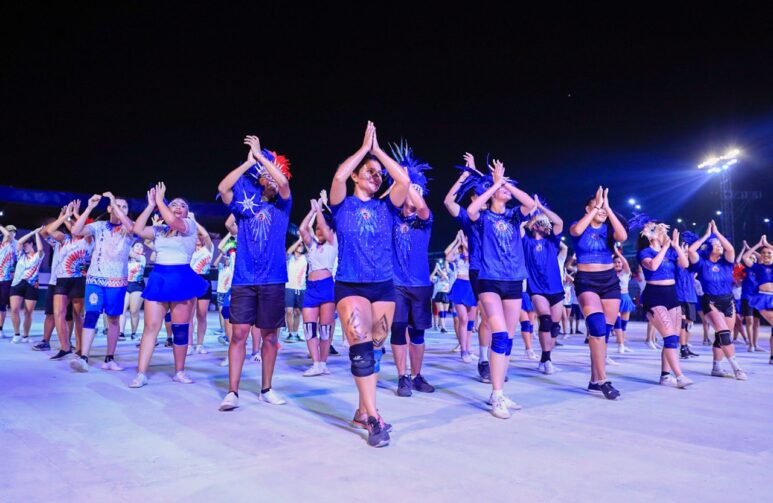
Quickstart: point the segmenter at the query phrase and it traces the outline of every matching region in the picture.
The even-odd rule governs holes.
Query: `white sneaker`
[[[87,362],[80,357],[76,357],[70,361],[70,367],[74,370],[78,372],[89,372],[89,366]]]
[[[186,356],[190,356],[194,353],[194,349],[193,345],[188,345],[186,353]]]
[[[134,379],[133,379],[129,385],[130,388],[140,388],[144,386],[148,383],[148,380],[145,374],[141,373],[137,373],[137,374]]]
[[[504,401],[505,405],[508,409],[515,410],[521,410],[522,406],[516,402],[513,401],[506,396],[501,394],[501,397]],[[493,405],[494,397],[493,391],[487,402],[488,405]]]
[[[101,366],[102,370],[116,371],[120,371],[124,370],[122,367],[115,362],[115,360],[111,360],[108,362],[103,362]]]
[[[550,375],[554,373],[555,373],[555,368],[551,360],[546,362],[539,363],[538,370],[542,372],[546,375]]]
[[[190,384],[194,382],[193,380],[186,375],[184,371],[179,371],[173,376],[172,380],[179,383],[186,384]]]
[[[275,405],[282,405],[287,403],[286,400],[272,389],[271,388],[268,392],[259,394],[259,399],[270,404]]]
[[[659,377],[661,378],[660,379],[660,385],[676,386],[677,384],[677,379],[675,378],[670,374]]]
[[[527,359],[535,361],[539,359],[536,355],[533,349],[528,349],[524,351],[524,355]]]
[[[711,375],[715,377],[733,377],[733,374],[732,374],[720,366],[719,368],[712,368]]]
[[[657,345],[652,341],[651,340],[646,342],[647,347],[651,349],[656,350],[658,349]]]
[[[613,360],[608,356],[607,355],[605,362],[608,365],[617,366],[615,365],[620,365],[619,363]]]
[[[206,349],[204,345],[197,345],[195,349],[195,354],[208,354],[208,350]]]
[[[461,358],[464,364],[465,363],[470,363],[472,362],[472,358],[469,352],[462,352]]]
[[[451,351],[452,352],[459,352],[461,351],[461,347],[458,343]]]
[[[626,353],[634,353],[634,349],[633,351],[629,346],[625,346],[624,344],[623,348],[623,352]]]
[[[677,387],[683,389],[695,383],[694,382],[694,381],[684,375],[683,375],[676,378],[676,383]]]
[[[324,373],[320,365],[316,362],[311,365],[312,366],[305,371],[303,372],[303,376],[306,377],[310,377],[317,376],[325,374]]]
[[[748,379],[747,376],[743,370],[739,368],[740,369],[735,370],[734,373],[736,379],[738,380],[745,381]]]
[[[12,344],[17,344],[20,342],[21,342],[22,337],[19,335],[14,335],[11,341]]]
[[[30,339],[29,336],[23,336],[20,342],[23,343],[29,343]]]
[[[259,352],[251,354],[250,359],[250,361],[260,363],[261,361],[261,356]]]
[[[492,408],[491,413],[496,417],[502,419],[507,419],[511,417],[511,415],[505,401],[505,397],[500,395],[500,396],[490,398]]]
[[[233,392],[229,392],[222,401],[219,407],[219,411],[229,411],[234,409],[238,407],[238,396]]]
[[[748,352],[754,352],[755,350],[753,346],[749,345],[748,344],[747,351]]]
[[[219,364],[220,367],[226,367],[229,365],[229,361],[228,357],[225,357]]]
[[[330,375],[331,373],[328,367],[327,366],[326,362],[320,362],[319,364],[322,370],[323,375]]]

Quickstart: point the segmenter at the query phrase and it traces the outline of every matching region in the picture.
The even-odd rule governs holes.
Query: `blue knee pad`
[[[317,337],[317,322],[310,322],[308,323],[304,323],[304,336],[307,341]]]
[[[627,330],[628,320],[622,319],[621,320],[621,328],[624,332],[625,331]]]
[[[172,323],[171,328],[174,345],[183,346],[188,344],[189,340],[189,323],[184,323],[180,324]]]
[[[445,318],[446,316],[446,311],[439,311],[438,315],[440,319],[441,318]]]
[[[671,335],[663,338],[663,344],[664,348],[675,349],[679,348],[679,337],[676,335]]]
[[[511,354],[514,342],[514,339],[512,338],[508,338],[507,341],[507,346],[505,354],[506,356],[510,356]]]
[[[616,320],[614,325],[614,329],[617,330],[622,329],[622,320],[620,316],[618,316]]]
[[[492,351],[498,354],[502,354],[503,355],[508,354],[508,341],[510,341],[509,347],[510,351],[512,347],[512,340],[508,336],[508,332],[495,332],[497,333],[492,333],[491,350]]]
[[[86,311],[84,318],[84,322],[83,327],[85,329],[95,329],[101,313],[97,311]]]
[[[474,321],[471,320],[467,322],[467,331],[473,331],[474,329]]]
[[[421,329],[408,328],[408,332],[410,339],[411,344],[416,345],[424,344],[425,340],[424,341],[425,330]]]
[[[614,328],[614,325],[612,324],[606,324],[606,329],[605,340],[608,344],[609,341],[609,338]]]
[[[451,315],[451,317],[455,318],[456,316],[457,318],[458,314],[456,311],[449,311]]]
[[[230,306],[222,306],[221,309],[221,314],[224,320],[229,320],[230,318]]]
[[[351,363],[351,371],[354,377],[367,377],[375,373],[375,366],[374,349],[372,341],[353,345],[349,349],[349,355]]]
[[[522,332],[531,333],[532,333],[533,329],[533,326],[531,322],[527,320],[528,321],[522,321],[520,322],[521,330]]]
[[[599,312],[589,314],[586,319],[586,324],[589,335],[593,337],[605,337],[607,333],[607,327],[605,317],[603,313]]]
[[[172,312],[168,311],[165,316],[164,319],[165,323],[171,323],[171,313]]]
[[[406,333],[407,323],[393,323],[391,329],[390,343],[396,345],[407,345]]]
[[[539,323],[539,332],[544,333],[548,332],[552,332],[552,328],[553,324],[552,317],[549,315],[541,315],[538,317]]]

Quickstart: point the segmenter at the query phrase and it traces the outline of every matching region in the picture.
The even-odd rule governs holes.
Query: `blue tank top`
[[[403,216],[402,212],[395,207],[392,232],[393,236],[393,258],[394,284],[398,286],[416,287],[432,285],[430,277],[428,251],[433,219],[432,215],[426,220],[422,220],[415,215],[408,217]]]
[[[747,274],[747,276],[753,276],[756,284],[755,291],[756,294],[756,289],[761,285],[769,283],[773,283],[773,265],[765,265],[761,263],[756,263],[749,272],[752,274]]]
[[[481,265],[479,279],[506,281],[522,281],[527,275],[524,260],[524,255],[521,241],[520,228],[521,214],[520,207],[507,209],[503,214],[497,214],[490,210],[481,210],[478,223],[480,227],[481,247],[480,255]]]
[[[589,224],[580,236],[572,236],[574,251],[576,255],[578,264],[612,264],[613,260],[612,256],[613,252],[608,245],[608,226],[605,222],[600,228],[595,228]],[[578,223],[574,222],[572,226]]]
[[[552,234],[544,239],[535,239],[528,230],[523,237],[523,243],[525,262],[528,275],[528,286],[530,292],[540,294],[553,294],[563,292],[563,285],[558,260],[558,256],[560,245],[560,236]]]
[[[480,270],[480,250],[481,246],[479,226],[479,222],[472,222],[469,218],[467,211],[464,207],[460,207],[459,213],[455,218],[464,232],[468,242],[469,250],[469,269],[477,271]]]
[[[722,257],[717,262],[713,262],[706,258],[700,257],[699,262],[695,263],[692,267],[697,273],[698,280],[701,284],[704,294],[708,294],[718,296],[732,294],[733,276],[733,264]]]
[[[681,302],[689,302],[693,303],[697,302],[697,294],[695,288],[694,273],[689,270],[677,267],[676,272],[676,285],[677,299]]]
[[[679,269],[678,262],[678,255],[674,249],[669,247],[660,265],[657,270],[653,271],[642,266],[642,270],[644,275],[645,281],[655,281],[676,279],[676,270]],[[640,250],[637,256],[637,260],[641,263],[646,258],[654,259],[659,252],[651,247]]]
[[[389,198],[363,201],[354,196],[348,196],[340,204],[331,206],[333,217],[333,227],[336,232],[338,244],[338,266],[336,274],[336,281],[362,283],[376,283],[393,279],[392,252],[393,254],[392,227],[394,207]]]

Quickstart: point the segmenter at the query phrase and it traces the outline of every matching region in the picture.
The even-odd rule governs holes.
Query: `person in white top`
[[[18,240],[16,247],[16,267],[11,285],[10,300],[11,314],[14,331],[13,343],[28,342],[32,319],[32,314],[38,298],[38,281],[40,265],[44,256],[40,234],[42,227],[27,234]],[[20,314],[23,305],[24,319],[23,325],[24,333],[23,338],[20,333]],[[34,235],[35,241],[34,245],[30,240]]]
[[[15,268],[16,244],[15,236],[17,230],[15,226],[11,225],[4,226],[0,225],[0,232],[3,236],[0,242],[0,338],[4,338],[3,328],[6,316],[6,311],[10,304],[10,292],[11,282]]]
[[[634,352],[625,345],[625,339],[627,327],[631,313],[635,311],[635,305],[629,293],[629,284],[632,275],[629,263],[622,253],[621,248],[617,244],[614,248],[615,255],[613,259],[614,268],[617,274],[621,291],[621,296],[620,311],[614,327],[614,331],[618,346],[618,353],[621,354]]]
[[[446,262],[453,264],[456,272],[456,278],[449,294],[449,301],[453,306],[457,315],[455,319],[455,330],[459,344],[461,360],[465,363],[470,363],[472,359],[471,346],[472,334],[477,316],[477,301],[473,292],[469,278],[469,271],[470,267],[468,243],[463,231],[459,230],[454,240],[445,250]]]
[[[290,343],[295,342],[300,342],[302,339],[298,333],[306,286],[306,274],[308,262],[304,253],[304,245],[303,240],[299,238],[296,242],[287,249],[287,270],[288,280],[285,286],[285,321],[288,331],[288,335],[285,341]]]
[[[189,213],[197,228],[196,247],[191,259],[190,265],[194,272],[207,282],[207,289],[202,295],[198,297],[195,303],[195,308],[190,323],[190,329],[191,339],[187,354],[193,354],[192,336],[193,332],[193,319],[195,316],[197,339],[195,350],[195,354],[206,354],[207,350],[204,346],[204,339],[207,329],[207,314],[212,296],[211,282],[209,279],[209,274],[213,257],[213,252],[214,246],[210,236],[206,229],[194,219],[193,213]]]
[[[183,372],[189,338],[189,326],[195,298],[207,291],[207,283],[189,265],[195,248],[197,228],[195,223],[188,215],[188,204],[184,199],[176,198],[167,205],[164,198],[166,187],[162,181],[147,193],[148,205],[138,218],[134,226],[134,232],[142,238],[154,240],[156,259],[155,264],[142,295],[145,301],[144,326],[138,360],[138,373],[128,387],[139,388],[148,383],[146,375],[159,332],[167,312],[171,311],[171,324],[175,370],[174,381],[186,384],[194,382]],[[148,219],[156,206],[164,222],[161,226],[146,227]]]
[[[436,263],[433,271],[430,276],[431,281],[436,285],[437,289],[432,299],[437,311],[437,327],[441,333],[446,333],[445,320],[448,315],[449,302],[448,293],[451,287],[450,271],[443,259],[439,259]]]
[[[302,241],[309,250],[308,257],[309,270],[302,312],[304,327],[304,334],[313,362],[312,366],[302,374],[307,377],[329,374],[327,360],[331,346],[334,323],[335,305],[334,282],[332,273],[338,253],[336,236],[328,224],[322,211],[322,200],[311,200],[311,209],[302,222],[299,229]],[[313,228],[313,221],[316,221],[317,227]]]

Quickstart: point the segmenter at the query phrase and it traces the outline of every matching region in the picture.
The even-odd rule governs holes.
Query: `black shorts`
[[[49,285],[46,292],[45,307],[45,315],[50,316],[54,315],[54,297],[57,293],[54,286]],[[69,322],[73,320],[73,312],[72,299],[68,298],[65,320]]]
[[[25,280],[23,280],[15,286],[11,286],[10,296],[18,296],[22,297],[26,300],[33,300],[37,301],[38,297],[38,287],[30,284]]]
[[[761,316],[758,310],[749,305],[749,299],[741,299],[741,317],[753,317],[757,319],[761,319]]]
[[[231,292],[230,317],[230,323],[252,325],[260,329],[276,329],[285,325],[284,312],[284,296],[285,284],[256,285],[233,285]]]
[[[720,295],[715,295],[705,294],[700,298],[702,311],[707,315],[711,310],[711,306],[712,306],[726,317],[735,317],[735,302],[732,294]]]
[[[477,300],[479,294],[478,287],[478,282],[479,270],[469,269],[469,280],[474,294]]]
[[[680,303],[683,315],[687,321],[693,322],[697,321],[697,314],[695,304],[696,303],[684,301]]]
[[[521,300],[523,296],[523,281],[519,280],[515,281],[506,281],[482,279],[477,279],[479,294],[488,292],[495,293],[499,296],[501,300],[511,300],[516,299]]]
[[[286,288],[284,295],[284,303],[285,308],[302,309],[304,301],[304,296],[305,290],[301,290]]]
[[[355,296],[365,297],[370,303],[379,302],[396,302],[396,297],[395,290],[392,279],[383,282],[371,283],[360,283],[337,281],[335,283],[335,298],[336,304],[346,297]]]
[[[54,290],[56,295],[64,295],[68,296],[68,299],[83,299],[85,295],[85,291],[86,277],[80,277],[78,278],[58,278]]]
[[[10,303],[10,299],[11,281],[4,281],[0,282],[0,311],[6,311],[7,307],[9,307]]]
[[[584,316],[581,309],[580,308],[579,304],[571,304],[570,309],[570,316],[574,317],[576,320],[580,320],[584,319]]]
[[[422,330],[426,330],[432,326],[432,318],[431,301],[433,286],[410,287],[404,286],[395,286],[396,305],[393,323],[406,323],[415,329]]]
[[[200,277],[206,281],[208,287],[205,293],[198,297],[196,298],[199,300],[210,300],[211,302],[212,296],[212,289],[211,282],[208,278],[208,275],[200,275]]]
[[[142,292],[144,289],[145,285],[144,280],[139,280],[141,281],[131,282],[128,283],[126,293],[130,294],[136,292]]]
[[[528,293],[532,298],[532,303],[534,303],[533,300],[534,295],[544,297],[548,302],[551,307],[555,305],[560,303],[562,304],[565,298],[564,292],[550,294],[531,292]]]
[[[432,302],[444,304],[448,304],[450,303],[448,295],[448,292],[437,292],[432,300]],[[431,291],[430,294],[431,296]]]
[[[675,285],[661,285],[647,284],[642,294],[641,301],[644,311],[652,313],[653,308],[661,306],[669,310],[680,306],[681,304],[678,299]]]
[[[574,282],[575,291],[578,298],[583,292],[591,292],[595,293],[602,299],[621,299],[621,292],[618,277],[613,268],[605,271],[595,271],[591,272],[585,271],[577,271]]]

